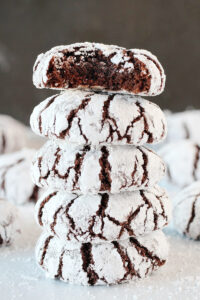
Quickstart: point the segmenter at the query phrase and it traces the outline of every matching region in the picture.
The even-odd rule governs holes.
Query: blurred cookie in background
[[[169,143],[173,143],[178,142],[182,140],[190,140],[196,143],[200,143],[200,132],[199,128],[200,120],[200,110],[196,110],[194,109],[192,110],[187,110],[179,112],[174,113],[168,110],[165,110],[164,112],[167,122],[168,131],[165,140],[160,143],[155,145],[151,145],[151,148],[155,150],[160,149],[164,146]]]
[[[175,203],[173,215],[174,225],[175,229],[180,233],[186,236],[195,240],[200,240],[200,181],[197,181],[192,184],[188,186],[179,193],[177,195],[174,199],[174,205]]]
[[[199,128],[200,120],[200,110],[187,110],[180,112],[176,113],[172,113],[166,112],[166,116],[168,125],[168,134],[166,139],[165,142],[174,142],[179,140],[188,139],[189,139],[195,142],[200,143],[200,132]]]
[[[13,118],[9,116],[5,115],[0,115],[0,154],[13,152],[18,150],[25,146],[26,142],[26,139],[27,129],[24,125]]]
[[[200,143],[198,144],[190,140],[183,140],[181,141],[167,144],[158,150],[158,154],[162,157],[165,162],[167,167],[167,171],[165,176],[162,181],[162,186],[168,187],[170,184],[170,189],[173,184],[177,190],[179,190],[194,182],[195,181],[200,180]]]
[[[43,139],[38,137],[32,133],[30,129],[20,122],[11,117],[12,116],[4,115],[0,114],[0,154],[9,153],[20,150],[24,147],[28,147],[39,148],[43,143]]]
[[[0,200],[0,247],[3,246],[7,246],[13,243],[17,236],[21,233],[19,223],[19,217],[17,208],[11,203],[5,200],[1,199]]]
[[[0,155],[0,197],[6,198],[9,201],[14,203],[18,205],[24,204],[28,202],[36,202],[39,196],[41,190],[33,183],[31,178],[30,171],[31,163],[36,150],[31,149],[22,149],[22,150],[12,153]]]

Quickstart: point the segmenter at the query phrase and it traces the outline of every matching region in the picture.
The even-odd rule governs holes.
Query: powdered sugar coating
[[[128,50],[124,48],[112,45],[107,45],[96,43],[92,43],[87,42],[83,43],[77,43],[65,46],[57,46],[48,51],[44,55],[43,53],[38,56],[33,68],[33,81],[34,85],[38,88],[43,88],[48,87],[48,78],[49,66],[53,58],[53,60],[58,72],[61,68],[63,59],[65,58],[65,53],[73,53],[74,57],[78,56],[80,61],[84,61],[87,56],[93,57],[98,50],[102,55],[109,59],[110,64],[117,66],[118,72],[122,72],[126,71],[134,73],[134,59],[132,62],[132,57],[139,60],[140,62],[144,64],[146,69],[148,73],[147,77],[150,79],[150,86],[148,91],[144,91],[137,94],[151,96],[160,94],[164,90],[165,82],[165,76],[164,71],[161,65],[155,56],[150,53],[149,51],[137,49],[132,49]],[[80,85],[79,88],[86,88],[100,90],[104,90],[104,86],[92,86]],[[67,89],[69,86],[67,80],[62,88]],[[120,93],[126,93],[129,91],[121,89],[119,89]],[[107,68],[111,68],[108,65]],[[109,92],[113,92],[112,90]]]
[[[0,247],[3,245],[8,245],[12,243],[20,232],[19,219],[17,208],[12,204],[2,199],[0,199]]]
[[[174,200],[175,204],[174,211],[174,225],[177,230],[182,234],[183,234],[191,238],[196,240],[200,240],[200,181],[197,181],[188,186],[179,193],[177,195]]]
[[[41,187],[50,187],[59,190],[65,190],[69,192],[79,192],[83,194],[89,193],[94,194],[102,192],[118,193],[124,191],[131,191],[139,189],[145,189],[157,183],[164,174],[165,170],[164,163],[158,155],[143,147],[117,146],[104,146],[100,148],[92,149],[88,146],[81,148],[75,148],[70,146],[62,148],[53,142],[49,141],[39,150],[33,162],[33,179],[36,184]]]
[[[162,179],[162,184],[166,185],[171,183],[177,186],[177,188],[181,188],[185,187],[195,181],[200,179],[200,145],[193,142],[189,140],[185,140],[177,142],[170,143],[162,147],[158,152],[161,157],[162,157],[166,164],[167,168],[166,176]]]
[[[0,115],[0,154],[12,152],[16,151],[24,147],[26,143],[27,129],[24,125],[19,122],[11,117],[6,115]]]
[[[63,140],[67,143],[74,143],[80,145],[88,144],[93,145],[105,144],[124,145],[126,144],[141,145],[145,143],[157,143],[164,139],[167,131],[165,118],[163,113],[157,105],[141,98],[142,97],[116,94],[111,95],[100,93],[88,92],[70,89],[62,93],[50,97],[35,107],[30,119],[30,123],[33,131],[37,134],[50,138]]]
[[[38,263],[45,271],[48,276],[52,278],[58,278],[68,283],[87,285],[103,285],[120,283],[125,282],[139,278],[143,278],[150,274],[165,263],[168,253],[168,246],[164,233],[157,231],[147,235],[142,236],[136,239],[132,238],[119,242],[117,241],[97,244],[85,243],[86,244],[68,242],[62,243],[60,239],[48,235],[44,233],[40,238],[36,247],[36,259]]]
[[[30,171],[33,157],[35,153],[35,150],[29,149],[24,149],[17,152],[6,154],[0,156],[0,197],[6,198],[8,200],[16,204],[23,204],[30,201],[34,201],[35,202],[38,198],[38,193],[39,189],[32,181]]]
[[[37,203],[35,209],[35,215],[37,223],[51,234],[56,236],[65,241],[80,242],[97,242],[127,239],[131,236],[138,236],[156,230],[161,229],[167,225],[171,215],[171,204],[168,197],[163,189],[156,186],[146,191],[126,192],[118,194],[110,194],[84,195],[70,194],[60,191],[50,190],[43,194]]]

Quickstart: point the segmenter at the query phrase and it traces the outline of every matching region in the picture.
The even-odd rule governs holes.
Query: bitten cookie
[[[132,237],[121,242],[117,241],[96,244],[86,243],[77,243],[67,242],[63,243],[55,237],[45,234],[41,236],[36,247],[36,259],[38,263],[45,271],[48,276],[54,278],[58,278],[66,282],[74,284],[91,285],[98,285],[115,284],[125,282],[139,278],[143,278],[150,274],[164,264],[166,260],[168,252],[168,245],[164,235],[160,230],[152,233],[136,238],[138,239]]]
[[[158,152],[165,162],[167,167],[166,175],[162,181],[162,184],[173,184],[177,186],[177,188],[182,188],[192,183],[193,181],[200,180],[200,144],[196,144],[189,140],[184,140],[177,142],[168,144],[162,147]]]
[[[8,200],[16,204],[23,204],[27,202],[32,201],[37,202],[39,189],[32,181],[30,171],[33,157],[35,153],[35,150],[29,149],[23,149],[23,150],[9,154],[5,154],[0,156],[0,197],[6,198]]]
[[[63,240],[83,242],[97,242],[127,239],[132,236],[139,236],[162,228],[166,226],[171,216],[171,207],[169,199],[164,190],[157,186],[146,191],[126,192],[118,194],[112,194],[84,195],[70,194],[60,191],[59,192],[51,190],[45,193],[36,204],[35,215],[37,222],[47,230],[49,234],[56,235]]]
[[[197,181],[190,185],[184,189],[175,197],[174,202],[176,203],[174,209],[173,218],[174,216],[174,227],[181,233],[191,238],[196,240],[200,240],[200,181]]]
[[[70,192],[79,192],[83,194],[89,193],[94,194],[101,192],[105,192],[118,193],[122,191],[131,191],[139,189],[145,189],[157,183],[164,174],[165,166],[163,162],[159,156],[150,150],[143,147],[117,146],[103,146],[100,148],[92,149],[88,146],[80,148],[74,148],[70,146],[62,148],[53,142],[48,141],[38,152],[33,162],[33,179],[36,184],[41,187],[50,187],[59,190],[64,190]]]
[[[27,128],[22,124],[16,120],[9,116],[5,115],[0,115],[0,154],[12,152],[16,151],[24,147],[26,143]]]
[[[157,143],[164,139],[166,135],[166,123],[164,115],[160,108],[155,104],[143,99],[139,97],[116,94],[109,95],[101,93],[88,92],[76,90],[67,90],[66,92],[56,95],[50,97],[36,106],[31,116],[30,122],[32,129],[36,134],[56,139],[64,140],[69,143],[75,143],[79,145],[89,144],[93,145],[106,144],[122,145],[126,144],[141,145],[145,143]]]
[[[7,201],[0,199],[0,247],[3,245],[8,245],[12,243],[15,239],[18,234],[20,233],[18,215],[17,208],[13,205]]]
[[[129,93],[152,96],[160,94],[164,90],[165,82],[165,76],[163,68],[155,56],[146,50],[132,49],[128,50],[124,48],[116,46],[85,42],[86,43],[76,43],[71,45],[55,47],[45,53],[38,56],[33,69],[33,83],[38,88],[52,88],[56,89],[79,88],[108,91],[112,92]]]

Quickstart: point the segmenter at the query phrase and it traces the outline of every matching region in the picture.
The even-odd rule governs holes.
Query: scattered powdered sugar
[[[114,64],[119,64],[121,62],[127,61],[128,59],[128,57],[125,57],[123,53],[124,52],[120,52],[116,53],[111,59],[111,62]],[[135,67],[133,65],[132,63],[132,67]]]

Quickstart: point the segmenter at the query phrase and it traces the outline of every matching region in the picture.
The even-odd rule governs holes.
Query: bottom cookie
[[[164,264],[166,260],[168,252],[168,244],[162,231],[157,231],[137,238],[130,237],[128,240],[101,243],[97,244],[85,243],[74,243],[68,242],[64,243],[56,237],[43,233],[38,242],[36,249],[36,258],[39,265],[45,270],[47,275],[52,278],[58,278],[68,283],[87,285],[101,285],[116,284],[144,277],[150,274]]]

